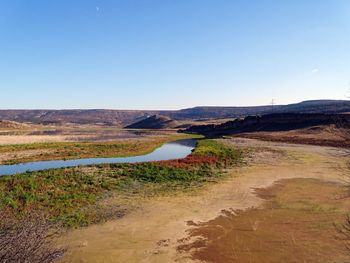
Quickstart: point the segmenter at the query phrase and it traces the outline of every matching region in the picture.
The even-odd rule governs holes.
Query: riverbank
[[[122,157],[96,158],[84,158],[63,160],[38,161],[34,162],[24,163],[8,165],[0,165],[0,176],[9,175],[13,175],[18,173],[22,173],[32,171],[40,171],[52,169],[59,169],[64,168],[81,166],[105,164],[124,163],[135,163],[166,160],[179,159],[184,158],[190,154],[194,148],[196,144],[196,139],[183,139],[169,142],[162,145],[151,152],[143,155]]]
[[[201,222],[208,222],[229,211],[244,210],[253,207],[260,209],[267,202],[265,197],[257,195],[254,189],[271,187],[276,182],[283,179],[294,179],[301,178],[322,180],[306,187],[307,192],[316,193],[321,186],[328,189],[330,181],[332,190],[330,195],[324,195],[326,200],[334,198],[333,191],[341,193],[345,177],[349,172],[348,168],[349,156],[345,149],[314,146],[264,142],[246,139],[226,139],[219,142],[229,145],[233,145],[242,149],[251,149],[245,159],[246,165],[229,170],[223,178],[214,184],[207,184],[199,189],[194,188],[186,193],[170,196],[159,196],[155,198],[144,199],[139,203],[139,207],[120,219],[72,231],[63,237],[62,242],[71,248],[61,262],[115,262],[115,258],[120,262],[194,262],[197,248],[180,252],[177,248],[185,243],[178,241],[189,238],[190,230]],[[309,250],[309,262],[320,262],[323,258],[317,253],[321,249],[333,251],[329,244],[319,246],[317,241],[315,250]],[[332,242],[335,237],[336,232],[335,228],[328,229],[322,239],[327,238]],[[339,247],[332,259],[339,259],[344,251],[344,247]],[[276,237],[283,237],[284,232],[276,227]],[[296,235],[296,244],[302,244],[302,236]],[[291,204],[302,200],[294,196],[295,200],[284,200]],[[313,241],[310,239],[305,241],[308,248],[312,248]],[[296,223],[302,223],[305,218],[296,218]],[[318,213],[323,217],[325,209],[319,209]],[[325,206],[325,200],[320,200],[320,207]],[[254,217],[248,216],[246,220],[252,220],[254,226]],[[265,217],[267,225],[271,222],[269,218]],[[293,258],[288,258],[285,262],[293,262]],[[278,246],[282,254],[284,246]],[[210,261],[210,257],[204,257],[204,261]],[[323,231],[315,229],[316,240],[318,231]],[[240,262],[249,262],[249,257],[245,257],[246,261]],[[298,245],[292,248],[298,251]],[[305,200],[309,193],[304,193]],[[286,185],[292,189],[296,187]],[[256,252],[252,250],[246,254]],[[231,250],[233,255],[235,247]]]
[[[145,163],[127,164],[105,164],[82,167],[59,169],[31,172],[9,176],[0,177],[0,208],[3,212],[19,216],[23,216],[33,211],[39,211],[55,221],[68,227],[84,226],[114,218],[119,218],[130,212],[135,204],[134,200],[145,197],[161,195],[198,187],[208,182],[214,181],[223,174],[225,168],[236,164],[241,160],[242,152],[233,147],[228,147],[218,142],[210,140],[200,140],[197,147],[191,155],[183,159]]]
[[[175,134],[156,136],[152,136],[143,138],[125,139],[106,141],[65,142],[48,142],[24,144],[12,144],[0,145],[0,165],[7,165],[28,162],[51,160],[65,160],[85,158],[94,158],[98,157],[102,158],[113,157],[121,157],[141,155],[147,154],[167,142],[181,139],[192,138],[197,138],[200,136],[194,136],[183,134]]]

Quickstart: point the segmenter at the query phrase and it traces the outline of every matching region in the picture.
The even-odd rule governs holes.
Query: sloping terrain
[[[20,122],[28,122],[46,124],[64,124],[68,123],[87,124],[91,124],[114,125],[123,127],[153,115],[157,114],[169,117],[175,120],[181,120],[185,119],[189,120],[206,119],[231,118],[244,117],[250,115],[274,113],[284,113],[288,112],[301,113],[327,113],[350,112],[350,101],[343,100],[317,100],[313,101],[305,101],[300,103],[285,105],[265,106],[231,107],[197,107],[179,110],[166,111],[146,110],[108,110],[102,109],[78,110],[0,110],[0,119],[10,120]]]
[[[0,119],[4,119],[11,120],[19,122],[28,122],[46,124],[65,124],[69,123],[84,124],[96,124],[109,125],[124,126],[125,124],[129,124],[134,121],[146,118],[147,115],[151,115],[157,112],[153,112],[126,110],[107,110],[93,109],[91,110],[0,110]]]
[[[249,116],[245,118],[227,122],[217,125],[204,125],[192,126],[184,131],[186,132],[202,134],[208,136],[218,136],[236,134],[249,132],[272,131],[285,131],[299,129],[321,125],[334,125],[339,128],[350,128],[350,114],[334,114],[312,113],[276,113],[274,114],[270,114],[259,116]]]
[[[305,144],[326,146],[350,148],[350,129],[339,128],[334,125],[323,125],[319,126],[315,126],[303,129],[292,130],[288,131],[264,132],[258,132],[242,133],[238,135],[240,137],[256,139],[268,141],[283,142],[299,144]]]
[[[181,110],[171,113],[171,117],[175,119],[184,119],[188,118],[190,119],[197,118],[195,119],[210,118],[223,118],[244,117],[250,115],[258,115],[274,113],[334,113],[345,112],[349,111],[350,105],[350,101],[344,100],[313,100],[309,101],[304,101],[299,103],[284,105],[274,105],[273,107],[270,105],[265,106],[231,107],[197,107],[186,109]]]
[[[134,123],[125,127],[125,128],[134,129],[163,129],[174,128],[180,125],[179,124],[178,122],[166,116],[158,115],[153,115],[149,117],[140,121]]]
[[[27,128],[31,126],[27,124],[26,124],[13,121],[5,120],[0,120],[0,129],[16,129]]]

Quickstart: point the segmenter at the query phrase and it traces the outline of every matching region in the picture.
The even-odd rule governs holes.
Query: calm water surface
[[[76,166],[85,165],[101,164],[114,163],[133,163],[142,162],[159,161],[177,159],[184,158],[190,154],[195,147],[196,141],[192,139],[185,139],[164,144],[152,152],[148,154],[138,156],[126,157],[98,158],[86,158],[82,159],[62,160],[44,161],[32,162],[10,165],[0,165],[0,176],[5,175],[12,175],[18,173],[22,173],[28,171],[34,171],[58,168],[72,167]]]

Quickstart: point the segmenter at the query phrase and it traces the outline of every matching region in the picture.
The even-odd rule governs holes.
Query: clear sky
[[[350,86],[350,0],[344,0],[182,0],[0,0],[0,108],[44,108],[48,109],[77,108],[148,109],[175,109],[203,105],[251,105],[268,104],[273,97],[278,105],[310,99],[346,99],[345,95]]]

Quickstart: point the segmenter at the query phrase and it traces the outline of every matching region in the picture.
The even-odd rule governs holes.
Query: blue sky
[[[201,105],[253,105],[268,104],[273,97],[278,105],[310,99],[345,99],[346,92],[350,87],[350,1],[344,0],[272,0],[102,0],[0,0],[0,108],[44,108],[48,109],[77,108],[148,109],[176,109]]]

